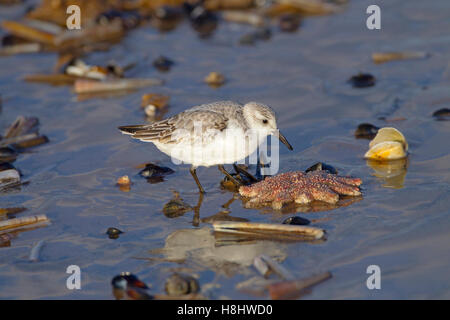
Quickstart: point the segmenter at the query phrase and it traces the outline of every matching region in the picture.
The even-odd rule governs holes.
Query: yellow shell
[[[403,147],[404,151],[408,151],[408,144],[405,138],[401,132],[394,128],[390,127],[380,128],[374,139],[369,143],[369,147],[371,148],[378,144],[382,142],[399,142]]]
[[[406,157],[406,152],[404,148],[404,144],[400,142],[394,141],[384,141],[371,146],[364,156],[366,159],[383,160],[392,160],[401,159]]]

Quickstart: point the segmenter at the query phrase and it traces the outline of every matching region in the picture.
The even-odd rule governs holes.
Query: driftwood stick
[[[292,280],[295,278],[294,277],[289,271],[276,261],[265,255],[260,255],[258,258],[262,260],[270,269],[271,270],[277,274],[282,278],[285,280]]]
[[[128,90],[137,89],[149,86],[162,85],[163,81],[159,79],[146,78],[148,79],[131,79],[109,80],[105,81],[87,80],[76,80],[74,84],[74,89],[75,93],[82,94],[87,93],[102,92],[122,90]]]
[[[230,222],[218,221],[213,223],[213,227],[215,232],[229,233],[249,233],[262,234],[260,233],[278,235],[276,234],[289,235],[296,235],[316,239],[321,239],[325,233],[323,229],[307,226],[292,225],[276,224],[258,223],[244,222]]]
[[[314,275],[305,279],[294,280],[286,281],[275,283],[268,285],[269,292],[271,299],[275,300],[284,299],[294,299],[299,297],[303,293],[307,290],[316,285],[322,282],[331,278],[332,274],[329,272],[325,272],[320,274]]]
[[[20,227],[26,226],[43,223],[46,222],[50,222],[46,215],[42,214],[42,215],[31,216],[27,217],[17,218],[0,221],[0,231],[8,230],[13,229]]]

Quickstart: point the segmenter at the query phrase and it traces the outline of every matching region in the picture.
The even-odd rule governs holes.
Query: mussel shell
[[[294,216],[286,219],[281,223],[283,224],[300,225],[308,225],[310,224],[310,220],[298,216]]]
[[[373,76],[374,75],[361,73],[352,77],[347,81],[352,84],[353,87],[358,88],[364,88],[374,86],[376,82],[376,78]]]
[[[373,139],[376,135],[379,129],[379,128],[369,123],[363,123],[359,125],[358,125],[357,129],[356,129],[354,134],[356,138]]]
[[[124,232],[114,227],[111,227],[107,229],[106,233],[110,239],[116,239],[120,237],[118,236]]]
[[[304,171],[306,172],[317,171],[321,171],[323,170],[328,172],[332,174],[338,174],[338,171],[333,166],[320,162],[318,162]]]
[[[146,178],[149,183],[156,183],[164,181],[163,177],[170,174],[174,173],[175,171],[167,167],[161,167],[151,163],[147,163],[149,164],[146,164],[145,168],[139,172],[139,175],[145,178]]]
[[[438,120],[450,120],[450,109],[446,108],[442,108],[434,112],[432,116],[436,118]]]

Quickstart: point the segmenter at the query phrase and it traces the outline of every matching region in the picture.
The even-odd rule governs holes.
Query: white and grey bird
[[[265,138],[269,135],[274,135],[291,150],[293,149],[286,139],[278,130],[274,111],[264,103],[250,102],[243,105],[230,101],[220,101],[193,107],[164,120],[149,124],[125,126],[118,127],[120,131],[144,142],[152,142],[162,152],[183,163],[191,164],[190,171],[201,193],[205,193],[196,174],[196,168],[200,166],[210,167],[217,164],[220,170],[234,182],[238,182],[224,169],[223,164],[233,164],[252,154],[262,142],[261,138]]]

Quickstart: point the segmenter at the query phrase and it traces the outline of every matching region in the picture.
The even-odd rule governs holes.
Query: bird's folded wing
[[[167,119],[147,125],[137,125],[118,127],[122,132],[142,141],[149,142],[174,143],[211,143],[217,133],[227,128],[228,119],[222,114],[217,112],[204,110],[195,110],[193,111],[186,111]]]

